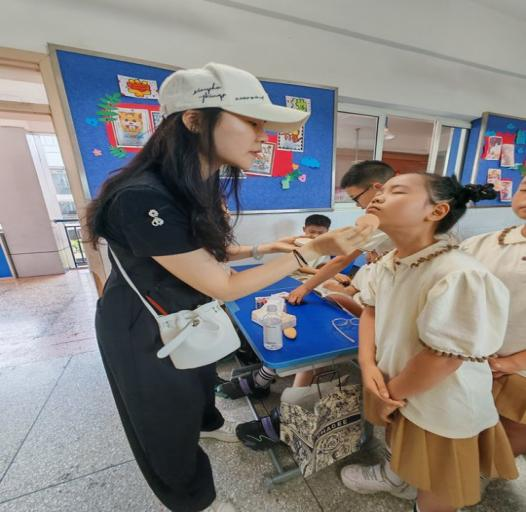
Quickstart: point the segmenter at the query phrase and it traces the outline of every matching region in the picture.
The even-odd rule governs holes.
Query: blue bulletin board
[[[77,154],[87,197],[95,197],[101,185],[111,172],[122,167],[139,151],[161,120],[156,93],[162,82],[175,68],[51,45],[50,50],[69,119],[71,131],[77,144]],[[311,115],[303,130],[292,134],[269,133],[261,155],[252,168],[244,173],[240,189],[241,210],[246,213],[272,211],[323,210],[332,208],[335,155],[335,128],[337,96],[337,88],[262,80],[263,85],[273,103],[311,111]]]
[[[499,194],[497,199],[490,201],[486,201],[480,206],[510,206],[512,196],[518,188],[522,177],[526,172],[526,119],[490,113],[484,113],[482,117],[472,122],[472,127],[468,143],[462,176],[462,182],[481,184],[489,182],[494,184]]]

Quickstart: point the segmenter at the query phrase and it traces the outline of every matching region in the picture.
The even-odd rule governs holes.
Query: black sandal
[[[249,374],[248,376],[236,378],[222,384],[216,386],[215,391],[217,396],[224,398],[237,399],[246,396],[250,396],[257,399],[261,399],[267,397],[270,393],[270,384],[266,387],[258,387],[255,385],[253,375]]]
[[[281,442],[279,434],[280,426],[280,417],[278,408],[274,408],[271,412],[270,416],[266,416],[262,417],[258,420],[248,422],[240,424],[236,427],[236,434],[239,439],[246,447],[256,451],[260,451],[267,450],[276,446]]]

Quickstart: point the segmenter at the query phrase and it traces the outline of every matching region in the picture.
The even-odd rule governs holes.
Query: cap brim
[[[309,118],[310,113],[286,107],[270,104],[244,104],[232,106],[223,106],[223,110],[236,114],[260,120],[265,121],[265,129],[281,132],[292,132],[300,129]]]

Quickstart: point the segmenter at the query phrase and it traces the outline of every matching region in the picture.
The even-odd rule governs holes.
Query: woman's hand
[[[298,287],[289,293],[287,300],[290,304],[296,305],[301,303],[303,300],[304,296],[308,294],[310,292],[309,288],[303,284]]]
[[[364,244],[371,235],[373,231],[373,227],[367,224],[359,227],[347,227],[334,230],[317,237],[303,247],[301,251],[303,255],[305,251],[312,251],[318,255],[328,255],[332,256],[343,255],[347,255]],[[310,255],[305,259],[311,259]]]

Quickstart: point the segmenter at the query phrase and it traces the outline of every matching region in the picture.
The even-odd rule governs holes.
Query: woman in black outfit
[[[235,245],[231,226],[223,205],[227,193],[222,184],[228,181],[236,198],[238,169],[249,169],[266,138],[264,129],[291,131],[300,127],[308,117],[308,113],[272,105],[257,78],[245,71],[219,64],[210,64],[201,69],[177,71],[165,80],[160,90],[160,105],[165,118],[143,149],[127,166],[109,178],[87,209],[87,227],[94,245],[101,236],[107,241],[142,296],[162,314],[194,309],[214,298],[229,301],[254,292],[284,277],[299,267],[303,259],[310,260],[324,254],[347,254],[370,234],[368,229],[348,228],[331,232],[290,253],[259,267],[233,274],[226,271],[222,262],[255,255],[250,248]],[[230,512],[235,510],[231,504],[216,500],[212,474],[208,457],[198,444],[200,437],[211,437],[225,441],[236,441],[233,426],[224,420],[214,403],[215,364],[184,370],[176,369],[169,358],[158,359],[156,353],[163,346],[156,321],[124,279],[110,254],[112,270],[97,307],[96,330],[102,358],[125,431],[139,466],[151,488],[166,507],[175,512],[207,511]],[[229,166],[232,180],[219,180],[218,168]]]

